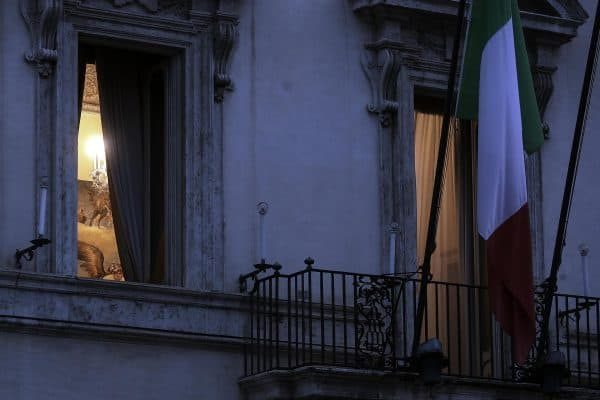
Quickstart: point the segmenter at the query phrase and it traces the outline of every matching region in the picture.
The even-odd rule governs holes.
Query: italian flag
[[[477,229],[486,242],[486,258],[491,309],[503,330],[511,336],[513,362],[523,363],[535,338],[531,242],[528,211],[525,166],[525,152],[531,153],[537,150],[543,142],[541,123],[516,0],[473,0],[470,28],[467,41],[458,108],[458,117],[478,120]]]

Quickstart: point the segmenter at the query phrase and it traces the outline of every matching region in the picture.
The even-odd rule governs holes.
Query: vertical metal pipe
[[[276,363],[275,361],[276,368],[280,368],[280,325],[281,321],[279,296],[279,280],[280,278],[278,270],[275,273],[275,293],[274,316],[275,322],[274,326],[275,332],[275,353]]]
[[[308,302],[309,300],[308,307],[308,325],[309,345],[308,343],[309,349],[309,363],[312,364],[313,362],[313,334],[312,323],[313,317],[312,306],[313,302],[312,283],[312,270],[308,270]]]
[[[500,337],[500,358],[501,378],[504,379],[505,377],[505,370],[506,366],[505,359],[505,352],[504,345],[505,339],[503,330],[499,329]]]
[[[469,369],[469,376],[474,376],[473,367],[475,360],[473,352],[473,342],[477,340],[477,337],[474,333],[474,326],[472,322],[474,318],[473,307],[473,294],[474,288],[466,287],[467,293],[467,300],[468,304],[467,309],[467,339],[468,350],[467,357]]]
[[[358,327],[359,323],[358,318],[358,303],[357,305],[358,298],[358,288],[357,275],[353,273],[353,304],[354,326],[354,354],[355,352],[354,366],[357,367],[359,366],[359,348]]]
[[[461,330],[462,320],[463,317],[462,312],[460,298],[460,285],[455,285],[456,291],[457,313],[457,341],[458,347],[457,345],[458,363],[458,374],[462,376],[462,334]]]
[[[578,384],[581,385],[582,378],[581,375],[581,347],[580,338],[581,334],[580,329],[580,319],[579,315],[575,318],[576,324],[576,350],[577,366],[577,370],[579,371],[577,375],[578,379]],[[579,303],[580,296],[574,297],[575,303],[575,308],[577,308]]]
[[[586,302],[586,321],[587,345],[586,349],[587,357],[588,384],[588,385],[591,384],[592,377],[591,376],[591,343],[590,320],[590,308],[591,307],[587,306],[588,299],[587,296],[585,300]]]
[[[273,285],[272,278],[269,278],[268,281],[268,350],[267,354],[269,362],[269,370],[273,370],[273,351],[274,353],[273,344]]]
[[[321,341],[321,350],[320,363],[323,364],[325,363],[325,322],[324,303],[324,299],[325,295],[324,290],[324,274],[321,270],[319,273],[320,287],[320,319]]]
[[[415,357],[418,347],[422,326],[424,311],[427,306],[427,285],[430,279],[431,263],[431,258],[436,246],[435,242],[440,208],[447,148],[449,143],[450,121],[455,102],[455,90],[459,59],[459,54],[465,17],[466,0],[461,0],[459,4],[458,13],[451,64],[445,100],[445,111],[443,121],[434,180],[433,190],[429,216],[429,221],[424,258],[422,268],[421,284],[419,296],[418,310],[415,316],[415,332],[412,351],[412,356]]]
[[[250,320],[249,333],[250,331],[249,346],[249,359],[250,369],[249,367],[250,374],[254,374],[254,364],[253,366],[254,358],[255,345],[254,338],[254,317],[255,313],[254,306],[254,293],[251,293],[249,297]]]
[[[570,336],[570,329],[569,325],[570,325],[568,316],[564,317],[566,332],[566,350],[567,366],[570,370],[571,365]],[[569,299],[568,295],[565,295],[564,298],[565,310],[569,310]],[[568,377],[569,383],[571,382],[571,376]],[[560,336],[557,338],[560,339]]]
[[[298,295],[298,275],[294,275],[294,282],[295,304],[295,362],[294,366],[300,366],[299,357],[299,318]]]
[[[335,275],[332,273],[330,273],[331,285],[331,321],[332,327],[331,331],[332,335],[331,337],[332,343],[332,362],[334,366],[336,362],[336,314],[335,309],[336,305],[335,298]]]
[[[452,344],[451,340],[450,311],[450,303],[449,288],[448,284],[445,284],[445,289],[446,311],[446,334],[447,352],[448,358],[450,361],[448,368],[449,373],[451,374],[453,373],[452,362]]]
[[[288,337],[287,339],[287,354],[288,358],[287,367],[291,369],[292,363],[292,347],[291,349],[292,343],[292,306],[291,283],[291,277],[287,276],[287,307],[288,305],[287,314]]]
[[[600,305],[597,299],[596,298],[595,310],[596,332],[596,353],[597,357],[596,364],[596,368],[595,373],[598,378],[600,378]]]
[[[301,322],[302,328],[302,365],[306,364],[306,333],[305,304],[306,299],[305,298],[305,279],[306,271],[302,275],[301,287],[302,295],[302,305],[301,309],[302,317],[302,324]]]
[[[439,325],[439,285],[438,283],[434,283],[435,295],[435,332],[436,336],[438,339],[440,338]]]
[[[495,335],[494,330],[494,323],[489,308],[488,308],[489,324],[489,336],[488,340],[490,344],[490,350],[489,348],[490,354],[491,375],[494,379],[497,374],[496,367],[495,362],[496,364],[494,342]],[[488,294],[485,295],[489,297]]]
[[[402,355],[405,359],[409,357],[408,350],[408,342],[407,309],[407,295],[405,289],[402,294],[402,329],[403,351]],[[414,281],[410,281],[405,285],[412,285],[411,292],[414,292],[415,287],[414,286]]]
[[[347,331],[348,327],[347,314],[347,305],[346,280],[346,275],[344,272],[342,275],[342,299],[343,305],[342,303],[343,317],[343,341],[344,365],[347,366],[348,364],[348,335]]]
[[[430,338],[429,333],[429,307],[426,307],[424,310],[424,335],[423,339],[426,340],[427,340]]]
[[[555,350],[558,351],[560,350],[560,340],[559,342],[560,334],[560,327],[559,310],[559,306],[558,301],[559,303],[559,299],[558,296],[554,305],[555,315]]]
[[[267,286],[266,281],[262,281],[262,290],[263,292],[261,301],[262,305],[262,314],[261,312],[262,320],[262,338],[263,336],[261,353],[263,365],[263,371],[267,371],[267,353],[268,349],[267,344]]]

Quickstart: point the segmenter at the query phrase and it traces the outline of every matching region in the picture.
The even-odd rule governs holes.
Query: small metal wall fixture
[[[34,255],[34,251],[38,248],[50,243],[52,241],[40,235],[35,239],[31,240],[32,245],[22,250],[17,249],[15,256],[15,264],[16,268],[20,269],[22,268],[21,259],[24,258],[28,261],[32,260]]]
[[[48,244],[52,242],[48,238],[44,237],[45,232],[47,201],[48,187],[44,182],[39,188],[39,204],[37,228],[37,237],[29,242],[33,244],[32,245],[22,250],[17,249],[15,253],[15,268],[22,269],[21,259],[24,258],[28,261],[32,260],[36,249]]]

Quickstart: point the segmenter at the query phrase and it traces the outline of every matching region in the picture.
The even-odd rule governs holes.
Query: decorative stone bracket
[[[224,100],[224,91],[234,89],[230,75],[230,62],[232,49],[238,37],[238,20],[230,16],[218,15],[215,25],[214,40],[214,96],[215,102],[220,103]]]
[[[394,41],[386,40],[382,40],[375,43],[366,44],[362,57],[361,62],[363,70],[370,84],[371,90],[371,101],[367,106],[367,110],[371,113],[378,114],[380,123],[384,127],[389,127],[392,121],[393,114],[397,112],[399,107],[399,100],[397,90],[398,77],[401,67],[405,60],[418,53],[418,49]]]
[[[397,79],[401,64],[399,51],[386,48],[378,50],[367,45],[361,61],[363,69],[369,81],[371,88],[371,101],[367,106],[367,110],[371,113],[378,114],[380,123],[384,127],[388,127],[391,123],[393,113],[397,112],[399,105],[396,90]]]
[[[57,53],[56,36],[58,23],[62,13],[62,0],[21,0],[20,5],[21,13],[28,27],[31,37],[32,46],[30,51],[26,52],[25,57],[26,61],[36,68],[41,77],[46,78],[52,74],[54,66],[57,60]]]
[[[546,108],[553,92],[554,85],[552,76],[556,69],[556,67],[538,66],[533,67],[533,78],[535,93],[539,108],[540,116],[544,116]],[[543,130],[544,138],[549,140],[549,126],[547,122],[543,120]]]

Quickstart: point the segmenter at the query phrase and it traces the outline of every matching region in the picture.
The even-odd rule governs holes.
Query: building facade
[[[473,222],[476,159],[474,126],[455,123],[453,128],[433,271],[424,330],[416,342],[438,336],[448,361],[441,384],[430,388],[415,371],[411,350],[418,284],[445,92],[449,73],[458,2],[447,0],[325,0],[321,1],[161,0],[7,0],[0,3],[0,334],[3,344],[0,389],[3,398],[255,399],[364,398],[543,398],[539,385],[518,377],[509,359],[510,340],[502,335],[487,311],[483,257]],[[542,283],[549,270],[596,3],[590,0],[519,1],[536,93],[547,138],[541,151],[527,159],[527,168],[535,282]],[[586,399],[600,396],[598,273],[593,267],[599,243],[595,147],[599,94],[593,91],[563,260],[552,322],[551,345],[565,354],[571,374],[562,394]],[[36,237],[51,241],[16,260],[15,249],[26,248]]]

